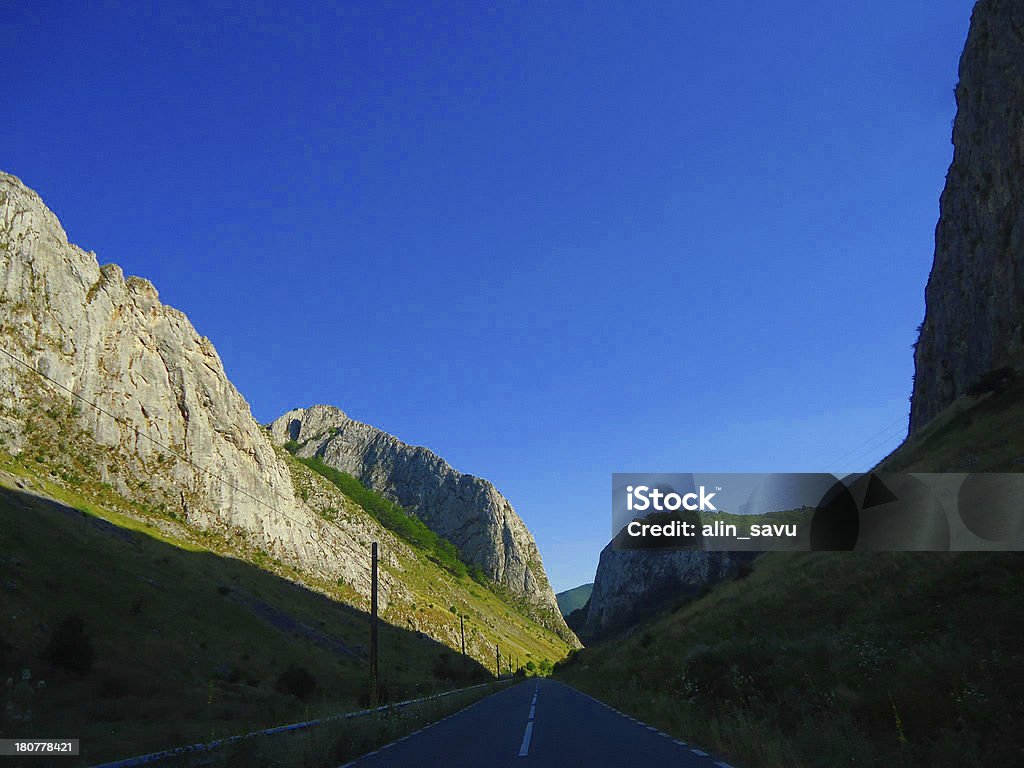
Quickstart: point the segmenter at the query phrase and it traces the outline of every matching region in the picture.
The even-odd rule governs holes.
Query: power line
[[[889,432],[895,426],[905,422],[907,416],[900,416],[881,430],[850,449],[836,459],[830,462],[830,466],[835,466],[852,454],[885,433]]]
[[[884,432],[877,433],[867,442],[861,443],[858,448],[847,452],[846,456],[849,457],[841,464],[837,461],[832,465],[838,471],[845,471],[845,467],[854,466],[858,462],[891,439],[897,437],[900,433],[899,428],[891,428]]]
[[[848,461],[850,465],[854,465],[858,462],[862,460],[894,438],[900,435],[901,430],[897,430],[883,436],[881,440],[877,440],[865,449],[856,454]]]

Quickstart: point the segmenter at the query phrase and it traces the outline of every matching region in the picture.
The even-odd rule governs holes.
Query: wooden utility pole
[[[465,633],[464,616],[460,611],[460,626],[461,632],[462,654],[462,671],[465,676],[467,664],[466,649]]]
[[[499,678],[501,677],[500,662],[500,653],[499,648],[497,643],[495,647],[496,655],[496,665],[497,677]]]
[[[378,707],[379,689],[378,646],[378,543],[373,541],[371,549],[371,627],[370,650],[370,707]]]

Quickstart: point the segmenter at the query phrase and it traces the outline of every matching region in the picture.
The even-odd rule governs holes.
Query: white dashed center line
[[[534,722],[537,697],[539,692],[539,682],[532,699],[529,715],[518,756],[523,757],[528,755]]]
[[[527,722],[522,742],[518,755],[520,757],[524,757],[528,755],[529,748],[533,727],[533,720]]]

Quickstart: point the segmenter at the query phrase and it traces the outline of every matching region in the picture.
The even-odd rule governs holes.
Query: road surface
[[[528,680],[486,698],[461,711],[347,764],[344,768],[382,768],[390,766],[433,766],[460,767],[567,768],[578,765],[599,768],[618,766],[678,766],[682,768],[733,768],[730,765],[694,746],[675,739],[563,684],[548,680]]]

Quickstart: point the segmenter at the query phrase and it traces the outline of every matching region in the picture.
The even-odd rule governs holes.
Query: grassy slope
[[[1024,376],[1019,376],[1005,392],[992,393],[980,398],[963,397],[903,444],[879,465],[880,470],[896,472],[1024,472]]]
[[[563,615],[567,615],[575,610],[582,608],[589,599],[594,585],[590,583],[573,588],[557,594],[556,597],[559,608]]]
[[[488,579],[477,564],[468,565],[461,560],[457,549],[451,542],[435,533],[421,521],[393,501],[365,486],[355,477],[326,464],[320,456],[300,457],[297,452],[309,442],[320,443],[326,436],[325,432],[301,442],[289,441],[282,446],[295,460],[328,480],[346,496],[360,505],[387,529],[418,550],[421,555],[458,577],[469,576],[514,608],[517,613],[551,632],[572,647],[576,647],[578,640],[570,631],[558,613],[544,605],[533,602],[513,593],[503,585]],[[539,571],[534,573],[542,584],[547,584],[547,578],[538,562]]]
[[[776,553],[760,558],[747,578],[719,585],[702,599],[669,612],[627,635],[579,652],[556,672],[565,680],[675,734],[724,753],[742,767],[878,765],[965,766],[1019,763],[1024,742],[1017,724],[1024,715],[1019,683],[1024,677],[1024,662],[1018,636],[1024,621],[1024,554],[936,554]],[[886,459],[881,468],[896,471],[1003,471],[1019,469],[1024,450],[1024,394],[1018,386],[1000,394],[963,401]]]
[[[399,626],[424,632],[456,649],[460,648],[459,615],[465,616],[467,652],[488,669],[493,671],[495,643],[500,649],[504,660],[510,655],[525,664],[528,659],[553,661],[564,657],[570,648],[565,641],[521,611],[491,582],[481,583],[463,569],[460,576],[435,560],[433,549],[422,550],[414,545],[395,549],[399,562],[397,567],[382,565],[410,591],[411,600],[394,596],[381,615]],[[330,500],[326,503],[335,508],[352,504],[330,480],[314,472],[294,457],[281,453],[289,463],[297,490],[308,495],[313,486]],[[355,604],[368,609],[365,599],[355,596],[349,599]],[[347,597],[343,589],[338,595],[340,599]]]
[[[28,667],[48,684],[44,695],[34,697],[32,731],[81,733],[92,760],[129,755],[305,717],[309,713],[349,710],[365,702],[368,601],[345,583],[329,583],[293,563],[281,562],[232,530],[217,533],[193,529],[156,504],[124,498],[111,485],[95,481],[93,467],[107,458],[73,424],[61,403],[43,402],[33,413],[29,446],[16,458],[0,448],[0,485],[10,489],[18,478],[28,478],[40,496],[5,491],[0,503],[0,681]],[[398,562],[381,566],[405,585],[408,597],[393,599],[382,612],[381,663],[383,681],[393,698],[465,684],[457,653],[459,613],[465,614],[469,654],[480,662],[468,664],[465,674],[478,680],[492,675],[496,642],[504,660],[558,660],[568,651],[568,644],[518,611],[486,585],[453,573],[372,523]],[[59,670],[40,656],[57,623],[69,613],[80,613],[97,652],[94,670],[81,676]],[[338,526],[358,515],[365,525],[371,516],[331,484],[283,452],[298,491]],[[306,667],[318,681],[317,691],[305,701],[274,690],[278,676],[292,663]],[[252,607],[249,595],[263,601],[279,620],[299,622],[309,630],[277,629]],[[2,721],[11,690],[0,689],[0,731],[23,731],[25,726]],[[315,631],[356,652],[356,659],[313,641]],[[147,488],[129,484],[145,500]]]
[[[282,632],[230,597],[241,590],[287,612],[289,616],[354,649],[365,643],[367,622],[363,614],[240,560],[224,557],[185,542],[164,542],[142,526],[105,525],[94,506],[86,514],[30,495],[4,493],[0,500],[0,576],[4,591],[4,613],[0,618],[5,676],[27,667],[48,686],[34,698],[31,732],[79,733],[89,761],[169,747],[327,711],[357,708],[366,685],[365,660],[327,650],[309,639]],[[430,672],[443,648],[387,626],[382,635],[382,658],[402,662],[390,669],[393,686],[413,690],[417,681],[435,681]],[[81,675],[61,670],[40,658],[54,627],[69,612],[81,615],[95,652],[94,669]],[[292,663],[303,665],[316,678],[319,687],[306,702],[274,690],[277,677]],[[7,720],[4,733],[21,733],[25,727]]]

